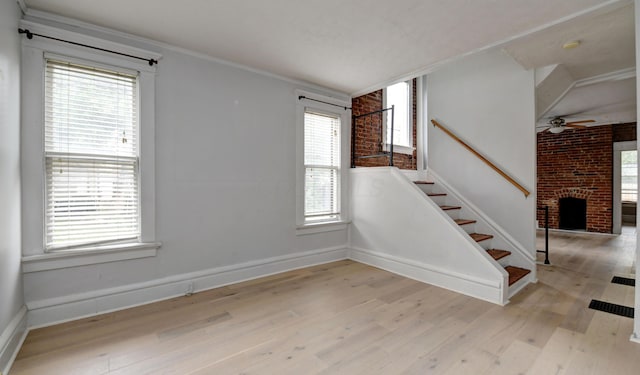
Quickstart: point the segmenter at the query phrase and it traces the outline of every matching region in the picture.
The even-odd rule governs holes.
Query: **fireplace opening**
[[[559,199],[559,229],[578,230],[586,230],[586,200],[584,199],[569,197]]]

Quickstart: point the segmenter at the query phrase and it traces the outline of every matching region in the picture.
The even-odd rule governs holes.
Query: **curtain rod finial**
[[[19,28],[18,30],[19,34],[26,34],[26,35],[28,39],[33,39],[33,33],[29,32],[31,31],[27,29],[23,29]]]

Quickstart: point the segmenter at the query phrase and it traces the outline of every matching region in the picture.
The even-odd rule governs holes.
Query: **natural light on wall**
[[[637,202],[637,150],[630,151],[621,151],[621,200],[624,202]]]
[[[410,84],[407,82],[400,82],[390,86],[385,89],[385,108],[390,108],[393,104],[394,108],[394,124],[393,144],[408,147],[412,147],[412,139],[410,125],[410,107],[411,103],[410,98]],[[391,116],[387,116],[387,125],[386,144],[391,144]]]

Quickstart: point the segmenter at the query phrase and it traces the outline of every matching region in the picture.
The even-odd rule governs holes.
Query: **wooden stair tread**
[[[454,210],[461,209],[461,207],[459,206],[452,206],[444,205],[439,207],[441,208],[441,209],[446,211],[449,210]]]
[[[464,219],[455,219],[454,222],[459,225],[463,225],[472,224],[477,222],[476,220]]]
[[[513,266],[506,266],[505,269],[508,272],[509,276],[509,286],[513,285],[515,283],[524,277],[531,272],[530,270]]]
[[[448,194],[444,193],[428,193],[427,195],[431,197],[441,196],[445,196]]]
[[[472,233],[470,234],[469,234],[474,241],[479,242],[486,240],[494,238],[493,237],[493,235],[478,233]]]
[[[494,249],[491,249],[487,250],[487,252],[494,260],[498,260],[503,258],[511,254],[511,252],[506,250]]]
[[[414,181],[415,184],[420,184],[433,185],[434,183],[435,182],[425,181]]]

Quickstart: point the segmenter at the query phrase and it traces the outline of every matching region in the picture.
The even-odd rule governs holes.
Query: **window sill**
[[[393,145],[394,153],[398,153],[402,154],[413,155],[415,148],[413,147],[398,145]],[[385,144],[384,149],[384,151],[390,151],[390,146],[389,144]]]
[[[29,273],[66,268],[119,261],[152,257],[157,256],[157,249],[161,247],[161,243],[157,242],[143,243],[124,244],[105,246],[95,246],[54,252],[31,256],[23,257],[22,262],[23,273]]]
[[[350,221],[335,221],[331,222],[327,222],[308,224],[300,225],[296,227],[296,236],[300,236],[319,233],[336,231],[345,230],[350,223]]]

